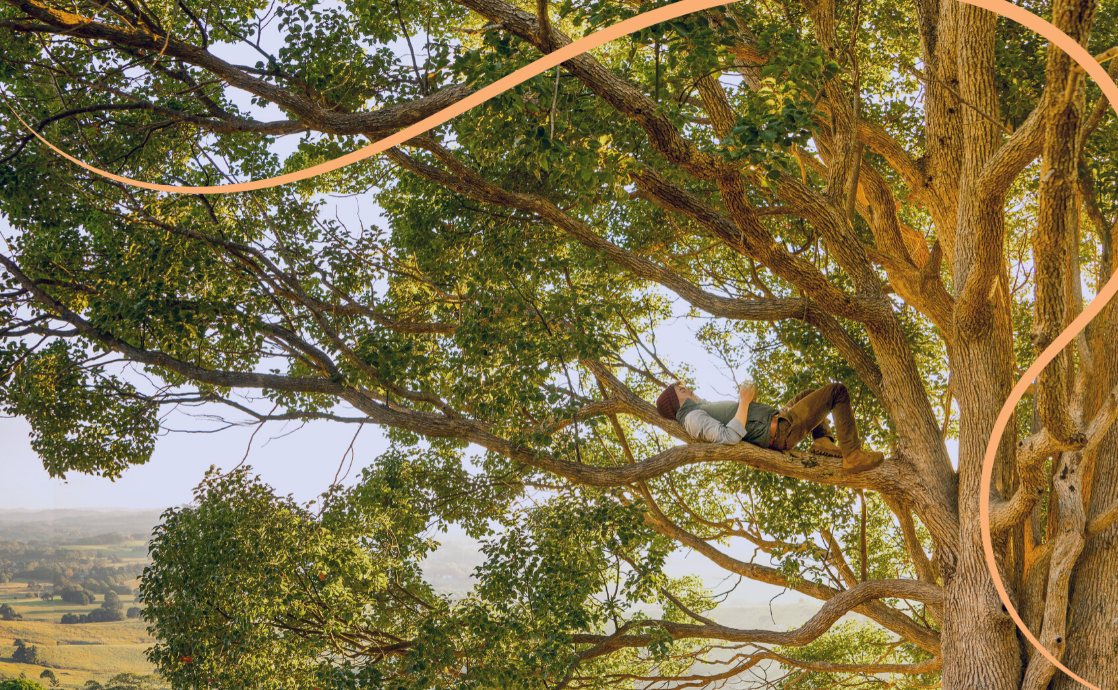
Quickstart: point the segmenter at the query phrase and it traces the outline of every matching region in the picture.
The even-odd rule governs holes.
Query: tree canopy
[[[1071,683],[1017,634],[986,571],[979,535],[979,472],[994,422],[1016,379],[1118,268],[1118,123],[1105,99],[1060,50],[1012,22],[957,0],[736,2],[651,27],[579,56],[374,159],[293,185],[227,195],[154,194],[66,165],[10,118],[0,128],[0,211],[10,226],[0,258],[0,405],[31,423],[32,445],[53,477],[78,472],[113,479],[150,459],[167,409],[193,405],[236,422],[331,420],[347,438],[368,424],[384,428],[391,447],[362,470],[354,487],[332,486],[315,506],[279,496],[248,468],[206,474],[191,506],[166,512],[139,595],[157,641],[150,658],[176,687],[479,688],[709,687],[771,666],[786,686],[888,681],[900,688],[1066,688]],[[401,129],[585,34],[666,3],[577,1],[522,3],[494,0],[290,3],[3,0],[0,4],[0,79],[6,104],[62,149],[100,168],[145,181],[197,186],[264,178],[329,160]],[[1118,322],[1110,307],[1034,383],[998,447],[991,524],[1002,576],[1031,630],[1075,672],[1103,686],[1118,679],[1114,539],[1118,500]],[[848,386],[866,439],[889,458],[870,472],[845,474],[838,457],[699,443],[649,403],[671,381],[693,382],[695,353],[671,348],[662,337],[679,311],[695,321],[705,351],[758,381],[770,405],[832,380]],[[667,556],[687,549],[736,577],[791,589],[822,602],[818,613],[792,631],[743,630],[718,622],[723,593],[664,571]],[[419,565],[452,523],[485,544],[475,589],[462,599],[437,595]],[[1118,44],[1118,4],[1112,0],[1023,1],[1096,55]],[[353,195],[372,216],[336,212]],[[871,623],[836,624],[851,610]]]

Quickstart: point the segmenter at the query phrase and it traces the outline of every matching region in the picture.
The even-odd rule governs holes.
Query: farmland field
[[[133,619],[116,622],[60,624],[63,614],[87,614],[100,607],[106,596],[97,593],[95,602],[85,605],[64,602],[56,596],[51,602],[40,598],[37,593],[53,591],[52,582],[16,576],[9,582],[0,582],[0,605],[9,604],[23,619],[11,621],[0,620],[0,679],[24,676],[37,682],[44,670],[51,669],[64,689],[81,688],[89,679],[104,684],[113,676],[122,673],[153,674],[155,670],[145,657],[145,652],[153,642],[142,619]],[[122,543],[107,545],[59,545],[51,547],[61,552],[92,556],[91,562],[102,567],[141,567],[147,563],[146,543],[130,539]],[[16,663],[13,657],[16,639],[37,648],[38,664]],[[118,595],[123,609],[139,606],[133,594]],[[123,583],[136,592],[140,581],[134,579]]]

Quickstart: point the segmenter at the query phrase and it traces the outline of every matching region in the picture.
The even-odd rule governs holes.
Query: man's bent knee
[[[833,404],[848,403],[851,401],[847,387],[841,383],[829,383],[826,387]]]

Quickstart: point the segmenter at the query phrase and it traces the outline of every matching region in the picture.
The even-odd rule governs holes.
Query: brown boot
[[[885,457],[883,453],[875,451],[869,451],[858,449],[843,458],[843,467],[844,471],[852,473],[860,473],[877,467],[883,462]]]
[[[831,438],[824,437],[814,439],[811,449],[811,453],[833,457],[842,457],[842,453]]]

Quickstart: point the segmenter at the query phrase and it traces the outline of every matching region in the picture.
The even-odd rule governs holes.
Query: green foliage
[[[0,690],[44,690],[42,686],[30,680],[19,678],[0,681]]]
[[[617,616],[630,616],[633,604],[663,602],[672,621],[683,615],[661,594],[665,588],[676,591],[678,601],[700,612],[714,607],[695,579],[671,580],[659,572],[671,543],[641,525],[638,506],[625,506],[604,496],[564,496],[532,511],[516,511],[503,531],[484,540],[485,564],[476,572],[480,583],[472,594],[456,602],[435,595],[422,578],[417,564],[436,544],[419,536],[427,525],[415,519],[421,503],[390,492],[398,478],[387,472],[368,472],[356,488],[327,494],[319,514],[276,495],[242,468],[224,476],[212,471],[196,491],[195,505],[167,513],[153,540],[153,565],[145,574],[139,595],[159,641],[148,655],[180,687],[205,687],[210,678],[246,687],[277,688],[300,684],[334,687],[426,687],[544,688],[572,669],[576,661],[571,634],[601,631]],[[340,654],[356,650],[353,634],[410,641],[396,649],[389,646],[357,665]],[[654,655],[666,662],[668,654],[688,648],[664,638]],[[616,579],[619,587],[603,601],[594,596]],[[452,672],[466,667],[465,677]]]
[[[209,683],[242,687],[274,688],[341,683],[355,671],[349,661],[335,667],[326,655],[336,648],[335,636],[360,628],[400,639],[411,639],[428,608],[441,606],[420,577],[418,562],[432,547],[426,540],[394,531],[393,514],[347,503],[336,496],[326,500],[320,519],[287,499],[275,497],[269,488],[250,478],[245,467],[224,476],[212,470],[196,491],[197,506],[168,511],[152,542],[153,567],[145,573],[139,599],[159,641],[148,653],[150,660],[183,687],[207,687]]]
[[[100,367],[86,368],[79,354],[60,340],[40,352],[30,353],[10,372],[0,368],[0,381],[12,376],[9,384],[0,388],[0,403],[8,413],[23,416],[32,426],[32,447],[41,458],[51,476],[65,478],[65,471],[70,470],[111,478],[119,477],[125,466],[146,463],[152,453],[158,424],[152,405],[136,399],[134,387],[114,376],[106,376]]]

